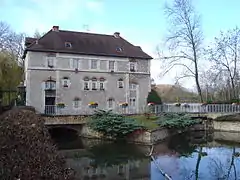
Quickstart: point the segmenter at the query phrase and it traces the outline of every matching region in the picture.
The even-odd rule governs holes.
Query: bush
[[[161,99],[156,91],[152,89],[150,93],[148,95],[147,99],[147,103],[162,104],[162,103]]]
[[[128,117],[126,117],[122,115],[113,113],[112,111],[96,110],[94,114],[91,118],[89,124],[90,127],[94,130],[101,133],[105,136],[109,136],[115,139],[123,139],[128,135],[134,131],[143,129],[145,128],[141,125],[139,125],[137,121]]]
[[[0,162],[0,169],[1,167],[0,175],[1,179],[13,179],[18,178],[22,180],[44,180],[48,179],[57,180],[70,179],[70,177],[66,175],[64,164],[64,159],[58,155],[56,148],[53,145],[47,130],[44,126],[44,122],[42,118],[31,111],[22,109],[15,109],[5,112],[0,118]]]
[[[202,122],[198,119],[192,119],[188,114],[180,113],[165,113],[167,114],[163,114],[157,122],[161,127],[171,128],[180,129],[191,126],[192,125]]]

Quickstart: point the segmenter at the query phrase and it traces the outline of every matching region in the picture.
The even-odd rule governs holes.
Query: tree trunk
[[[195,81],[197,88],[198,93],[200,100],[201,103],[203,103],[203,100],[202,93],[199,81],[199,74],[198,70],[197,57],[196,50],[194,42],[192,42],[193,44],[194,61],[195,71]]]

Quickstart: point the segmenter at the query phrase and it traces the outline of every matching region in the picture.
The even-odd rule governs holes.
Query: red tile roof
[[[116,37],[113,35],[96,34],[92,33],[78,32],[61,30],[57,31],[51,30],[39,39],[33,38],[26,38],[25,45],[27,45],[26,52],[29,51],[48,52],[65,53],[87,55],[107,56],[124,57],[131,58],[148,59],[152,59],[152,57],[142,51],[141,47],[133,45],[121,37]],[[69,42],[71,45],[71,47],[66,47],[66,42]],[[120,52],[119,50],[120,47]]]

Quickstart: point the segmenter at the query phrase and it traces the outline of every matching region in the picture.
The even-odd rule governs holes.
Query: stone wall
[[[138,144],[142,144],[149,145],[154,144],[160,141],[165,139],[171,135],[167,129],[163,128],[161,128],[151,131],[146,131],[140,134],[134,135],[131,137],[129,137],[128,141],[131,142]],[[102,139],[103,137],[103,135],[102,134],[92,130],[88,126],[84,125],[82,128],[81,135],[82,137],[91,138],[97,138]],[[110,137],[104,137],[104,139],[113,139]]]
[[[219,131],[215,131],[214,134],[214,140],[223,141],[227,141],[236,142],[240,143],[240,132],[233,132],[221,131],[223,132]]]
[[[236,132],[240,132],[240,120],[239,122],[235,121],[213,121],[213,127],[215,131],[221,131]]]

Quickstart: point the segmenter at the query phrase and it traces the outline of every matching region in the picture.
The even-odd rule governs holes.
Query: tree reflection
[[[92,154],[90,157],[93,161],[92,164],[96,164],[96,166],[105,167],[111,167],[115,165],[127,164],[132,161],[142,160],[147,158],[144,153],[141,152],[138,148],[138,147],[132,144],[118,143],[106,143],[108,144],[103,144],[97,145],[87,150]]]
[[[231,156],[224,161],[220,161],[222,160],[222,156],[221,159],[214,157],[216,158],[211,158],[211,160],[209,166],[211,174],[215,179],[220,179],[229,180],[229,179],[233,180],[237,180],[240,175],[236,168],[236,160],[238,160],[237,157],[239,157],[239,152],[236,152],[236,147],[233,147],[232,150]]]

